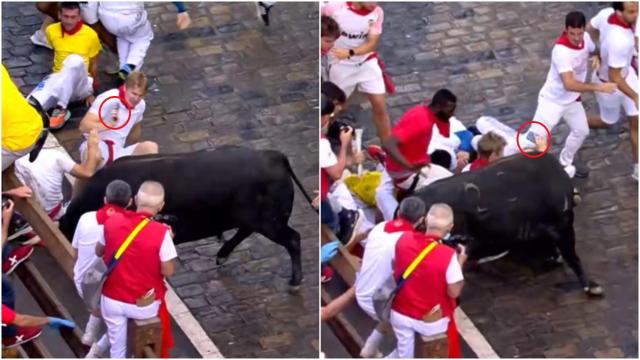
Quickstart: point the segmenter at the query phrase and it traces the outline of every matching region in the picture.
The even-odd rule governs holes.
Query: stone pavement
[[[287,154],[294,170],[309,192],[318,187],[318,157],[317,142],[318,26],[317,3],[279,3],[272,12],[271,27],[267,28],[256,19],[254,3],[186,3],[193,22],[187,32],[179,32],[175,25],[175,11],[171,3],[149,3],[147,9],[156,34],[142,68],[151,78],[142,135],[143,139],[157,141],[161,153],[186,152],[213,148],[228,144],[238,144],[260,149],[277,149]],[[245,240],[230,257],[225,266],[216,266],[214,256],[222,244],[213,238],[179,246],[179,267],[171,283],[225,357],[316,357],[318,353],[318,215],[310,209],[298,191],[290,224],[301,233],[304,279],[299,295],[286,293],[291,261],[283,248],[257,235]],[[32,3],[2,3],[2,60],[18,86],[26,94],[50,71],[52,55],[48,49],[33,47],[28,38],[40,26],[41,18]],[[77,160],[79,135],[76,129],[84,108],[72,109],[74,116],[69,124],[55,135]],[[103,88],[113,80],[101,73]]]
[[[638,351],[638,223],[638,184],[631,179],[631,159],[626,120],[621,128],[614,131],[593,131],[579,154],[582,163],[589,167],[591,173],[588,179],[575,182],[583,193],[583,202],[576,209],[577,250],[589,274],[604,287],[605,298],[589,300],[581,291],[572,272],[566,267],[543,273],[536,273],[503,260],[476,272],[467,273],[467,282],[461,306],[501,357],[638,357]],[[468,125],[483,114],[494,116],[514,128],[533,117],[537,103],[537,94],[545,79],[550,61],[550,51],[555,39],[563,31],[565,14],[578,8],[590,19],[606,3],[384,3],[385,19],[379,51],[396,85],[397,93],[387,100],[393,122],[409,108],[433,95],[438,88],[447,87],[458,96],[459,102],[456,116]],[[375,132],[370,120],[370,111],[366,105],[352,107],[365,128],[365,137],[374,142]],[[567,126],[562,122],[554,132],[551,152],[557,155],[568,132]],[[593,95],[583,95],[588,112],[598,112]]]

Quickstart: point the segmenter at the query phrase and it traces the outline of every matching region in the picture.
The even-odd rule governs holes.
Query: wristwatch
[[[349,49],[349,58],[350,58],[355,55],[355,53],[353,49]]]

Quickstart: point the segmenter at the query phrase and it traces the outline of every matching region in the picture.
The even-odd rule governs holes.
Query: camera
[[[3,196],[2,199],[2,208],[5,209],[9,207],[9,199]]]
[[[164,214],[157,214],[151,218],[152,220],[156,221],[170,225],[172,225],[178,222],[178,217],[174,215]]]
[[[355,125],[357,122],[355,116],[348,114],[344,114],[332,121],[327,130],[326,136],[331,144],[334,151],[339,150],[341,145],[340,136],[343,130],[351,128],[351,129],[355,129]],[[352,140],[355,140],[355,130],[352,134]]]
[[[471,239],[471,237],[467,235],[455,234],[457,235],[450,235],[447,239],[443,239],[441,240],[442,244],[443,244],[450,247],[457,250],[457,246],[460,245],[466,246],[469,242]]]

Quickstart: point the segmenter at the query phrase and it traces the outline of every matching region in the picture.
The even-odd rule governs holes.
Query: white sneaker
[[[383,354],[377,349],[376,349],[372,346],[367,346],[370,344],[365,344],[361,350],[360,354],[359,354],[361,358],[382,358]]]
[[[91,315],[87,324],[83,335],[81,341],[84,345],[91,346],[95,344],[98,338],[97,334],[101,324],[102,320]]]
[[[639,178],[638,171],[638,164],[635,164],[634,166],[634,170],[631,176],[632,176],[632,178],[636,180],[637,182]]]
[[[105,353],[105,349],[101,349],[98,345],[98,343],[94,343],[91,347],[85,358],[102,358]]]
[[[34,45],[41,46],[45,47],[49,49],[52,49],[51,45],[49,44],[45,35],[43,31],[41,30],[37,30],[30,38],[31,41]]]
[[[575,166],[571,165],[567,165],[569,166],[564,167],[565,172],[566,171],[570,178],[573,178],[575,176],[576,170]]]

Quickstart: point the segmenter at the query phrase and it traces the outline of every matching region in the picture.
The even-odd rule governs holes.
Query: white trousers
[[[101,310],[103,319],[107,326],[107,332],[111,348],[110,349],[111,358],[125,358],[127,354],[127,325],[128,319],[135,319],[140,320],[152,318],[158,315],[160,301],[158,300],[147,306],[143,307],[114,300],[102,295],[101,300]]]
[[[123,147],[119,146],[118,144],[114,144],[113,149],[113,157],[112,161],[125,156],[131,156],[139,143],[136,143],[129,146]],[[96,171],[101,168],[105,166],[107,162],[109,157],[109,153],[108,146],[104,141],[99,141],[99,149],[101,153],[102,157],[101,163],[97,166]],[[87,141],[83,141],[80,146],[79,150],[82,162],[86,161],[87,155]]]
[[[376,60],[372,59],[360,65],[346,64],[339,62],[330,66],[329,71],[329,80],[341,88],[348,98],[356,89],[365,94],[385,94],[386,90],[381,69]]]
[[[575,101],[569,104],[561,105],[540,96],[538,100],[538,106],[534,116],[534,120],[544,123],[550,132],[559,122],[563,118],[571,130],[565,142],[564,147],[561,152],[559,158],[561,165],[566,166],[572,165],[576,154],[587,137],[589,133],[589,129],[585,110],[581,101]],[[546,131],[539,126],[535,127],[532,126],[531,130],[538,135],[545,137],[547,136]]]
[[[476,120],[476,127],[480,133],[485,134],[489,132],[492,132],[502,137],[507,143],[504,150],[504,156],[508,156],[513,155],[519,152],[516,140],[517,131],[504,124],[495,118],[487,116],[482,116]],[[524,145],[523,141],[524,137],[521,137],[521,142],[520,144],[524,149]],[[532,143],[527,142],[526,146],[532,145]]]
[[[435,322],[429,323],[411,318],[401,314],[393,310],[391,310],[390,322],[394,331],[397,341],[397,358],[414,358],[415,342],[415,334],[416,332],[424,336],[430,336],[445,333],[447,329],[449,318],[445,317]]]
[[[44,78],[29,95],[37,100],[46,112],[57,105],[66,109],[69,102],[83,100],[93,94],[93,79],[88,76],[84,60],[80,55],[75,54],[71,54],[64,59],[62,68],[59,72],[51,74]]]
[[[135,66],[135,70],[140,70],[151,42],[154,36],[152,27],[147,18],[147,14],[146,10],[141,11],[125,10],[110,10],[101,6],[97,9],[100,21],[108,31],[116,36],[119,61],[121,67],[126,64],[130,64]]]
[[[599,92],[595,92],[596,99],[599,107],[600,116],[603,122],[609,125],[615,124],[620,118],[620,110],[622,109],[625,115],[629,117],[638,116],[638,106],[634,101],[619,90],[617,90],[612,94]],[[636,73],[631,67],[625,79],[625,80],[629,86],[638,91],[640,84]],[[595,83],[602,83],[602,81],[595,75],[593,81]]]
[[[382,213],[385,221],[392,220],[394,213],[398,206],[398,202],[394,194],[396,187],[407,191],[411,186],[415,177],[419,174],[414,174],[399,184],[395,185],[392,178],[386,170],[383,170],[381,182],[376,191],[376,202],[379,209]],[[454,174],[442,166],[431,164],[422,169],[420,173],[420,177],[414,191],[416,191],[421,188],[425,187],[438,180],[452,176]]]

